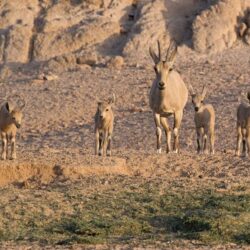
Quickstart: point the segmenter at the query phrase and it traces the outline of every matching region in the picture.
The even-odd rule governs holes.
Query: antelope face
[[[156,72],[157,85],[160,91],[164,90],[166,86],[169,73],[172,69],[172,65],[167,62],[162,61],[160,62],[154,66],[155,74]]]
[[[203,88],[203,89],[201,94],[194,94],[192,86],[191,89],[192,95],[191,93],[192,101],[193,105],[196,112],[198,112],[202,105],[206,95],[207,89],[204,85]]]
[[[111,109],[111,104],[110,104],[106,102],[99,102],[98,105],[98,113],[101,120],[104,120],[107,116]]]
[[[98,102],[98,114],[101,120],[103,120],[107,117],[108,113],[112,110],[112,107],[115,101],[115,96],[113,93],[112,97],[109,98],[108,101]]]
[[[149,53],[155,64],[154,69],[155,69],[157,86],[158,86],[159,90],[164,90],[166,86],[169,73],[172,69],[172,68],[177,51],[177,46],[174,40],[171,40],[169,45],[165,60],[164,61],[162,55],[161,50],[161,46],[159,40],[158,43],[158,55],[156,55],[156,54],[152,48],[151,46],[149,49]]]
[[[193,95],[192,96],[192,103],[194,107],[195,112],[198,112],[200,108],[203,104],[203,97],[201,95],[197,95],[195,94]]]
[[[8,113],[8,118],[10,122],[10,123],[15,124],[16,128],[20,128],[21,126],[22,119],[23,115],[22,111],[25,105],[25,102],[23,101],[21,106],[19,107],[14,108],[10,108],[9,102],[6,102],[5,107]]]
[[[14,110],[10,112],[10,114],[12,121],[18,129],[19,127],[20,129],[22,120],[23,115],[21,111],[19,110]]]

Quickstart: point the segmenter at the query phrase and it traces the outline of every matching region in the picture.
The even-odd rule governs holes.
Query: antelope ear
[[[113,92],[112,97],[109,98],[108,103],[110,104],[114,104],[115,102],[115,98],[116,100],[115,95]]]
[[[203,100],[204,100],[207,92],[207,90],[206,86],[204,86],[202,92],[202,94],[201,95]]]
[[[159,61],[159,59],[153,50],[151,46],[149,49],[149,53],[155,64],[157,64]]]
[[[169,57],[169,61],[172,63],[174,63],[176,57],[177,51],[177,46],[176,46]]]
[[[177,51],[177,45],[174,39],[171,39],[170,42],[167,52],[165,61],[168,62],[172,62],[173,64]]]
[[[188,84],[188,90],[192,98],[195,96],[195,93],[192,85],[190,84]]]
[[[6,102],[5,106],[8,112],[10,112],[10,109],[9,104],[10,103]]]
[[[19,107],[21,111],[25,108],[26,104],[26,103],[22,98],[19,102]]]

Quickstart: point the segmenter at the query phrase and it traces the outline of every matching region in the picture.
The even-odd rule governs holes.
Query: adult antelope
[[[150,106],[153,112],[156,127],[157,143],[157,152],[161,154],[161,135],[162,137],[161,124],[164,129],[166,134],[167,140],[167,153],[171,152],[171,129],[169,126],[167,117],[173,114],[174,116],[174,143],[173,148],[174,152],[178,153],[179,149],[179,131],[183,115],[183,110],[187,102],[188,96],[188,91],[186,86],[178,72],[173,69],[173,65],[174,61],[177,51],[177,44],[172,39],[168,47],[167,54],[164,61],[162,57],[160,42],[158,40],[158,57],[150,46],[149,52],[155,64],[154,69],[155,69],[156,77],[152,85],[150,92]]]

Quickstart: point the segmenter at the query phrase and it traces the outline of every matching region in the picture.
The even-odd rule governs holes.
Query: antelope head
[[[168,76],[171,71],[173,67],[174,60],[177,52],[177,45],[175,41],[171,39],[167,52],[166,56],[163,60],[161,50],[161,46],[159,41],[157,41],[158,45],[158,56],[157,56],[151,46],[149,49],[149,51],[150,55],[154,62],[155,63],[154,68],[156,75],[157,87],[158,85],[159,90],[164,90],[167,84]]]

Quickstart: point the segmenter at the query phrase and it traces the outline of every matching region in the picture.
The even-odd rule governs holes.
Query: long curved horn
[[[11,95],[7,97],[7,101],[13,101],[11,100],[21,99],[20,95],[16,94],[12,95]]]
[[[167,52],[166,57],[166,61],[173,61],[174,58],[177,52],[177,45],[174,39],[171,39]]]
[[[113,103],[117,100],[116,99],[115,93],[112,93]]]
[[[108,102],[111,104],[115,103],[116,98],[114,93],[112,93],[112,98],[111,96],[108,100]]]
[[[152,48],[151,46],[149,49],[149,51],[150,55],[156,65],[159,61],[159,59]]]
[[[191,96],[195,94],[193,87],[191,84],[188,84],[188,88]]]
[[[158,49],[159,60],[162,60],[162,56],[161,49],[160,41],[158,40],[157,39]]]
[[[20,99],[19,102],[20,100],[19,107],[21,110],[26,106],[26,103],[24,99]]]
[[[26,103],[25,101],[20,95],[16,94],[14,95],[12,95],[7,98],[7,101],[10,102],[13,100],[17,100],[19,101],[15,101],[20,109],[23,109],[25,107]]]
[[[201,95],[204,100],[205,97],[207,92],[207,88],[204,84]]]

